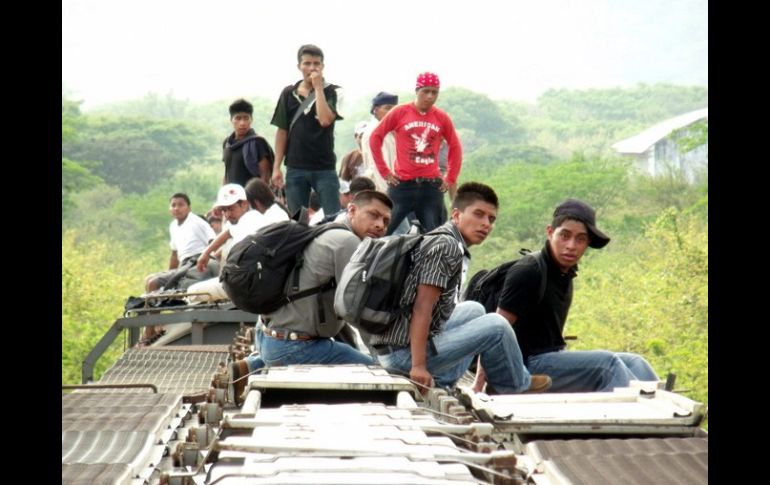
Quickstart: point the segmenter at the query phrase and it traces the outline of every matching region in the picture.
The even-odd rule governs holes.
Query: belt
[[[293,331],[289,332],[282,332],[274,330],[268,328],[264,328],[263,331],[264,335],[277,339],[282,340],[293,340],[308,341],[317,339],[318,338],[313,336],[307,335],[303,335]]]
[[[443,182],[441,178],[434,178],[417,177],[415,178],[402,181],[403,182],[427,183],[437,183],[439,184]]]
[[[406,346],[397,346],[385,344],[372,345],[372,349],[376,355],[386,355],[396,351],[401,350],[407,348]]]

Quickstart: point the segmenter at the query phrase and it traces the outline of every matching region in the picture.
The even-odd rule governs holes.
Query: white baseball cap
[[[230,206],[241,200],[247,200],[245,190],[241,185],[230,183],[222,186],[219,190],[216,202],[214,207],[225,207]]]

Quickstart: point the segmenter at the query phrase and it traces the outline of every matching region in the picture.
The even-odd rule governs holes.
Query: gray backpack
[[[397,308],[404,281],[413,264],[412,254],[423,239],[424,235],[405,234],[374,239],[368,237],[361,242],[343,271],[335,292],[334,305],[336,314],[345,321],[358,328],[372,334],[384,333],[402,310]]]

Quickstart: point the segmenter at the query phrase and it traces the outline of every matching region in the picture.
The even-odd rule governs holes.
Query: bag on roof
[[[536,260],[541,274],[541,281],[538,296],[538,304],[543,299],[545,292],[547,280],[547,270],[545,261],[542,256],[540,251],[532,252],[526,249],[522,249],[518,252],[524,256],[517,260],[508,261],[490,270],[483,269],[474,274],[468,282],[462,301],[476,301],[484,305],[486,311],[489,313],[495,312],[498,306],[498,302],[503,289],[508,270],[514,265],[522,261],[533,258]]]
[[[299,291],[299,272],[304,262],[303,255],[305,247],[314,239],[327,230],[336,229],[347,229],[346,225],[333,223],[320,226],[308,226],[306,222],[300,222],[289,220],[268,225],[237,243],[231,249],[221,273],[220,280],[227,295],[238,308],[253,313],[264,314],[272,312],[292,301],[335,288],[336,283],[334,279],[320,286]],[[290,296],[286,294],[287,280],[292,277]]]
[[[343,271],[341,278],[335,291],[334,305],[335,311],[340,318],[354,326],[369,333],[377,334],[385,332],[401,310],[397,308],[405,279],[413,264],[413,252],[423,240],[424,235],[405,234],[374,239],[368,237],[361,242]]]

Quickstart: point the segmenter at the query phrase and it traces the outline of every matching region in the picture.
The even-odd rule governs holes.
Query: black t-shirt
[[[572,280],[576,275],[577,266],[563,274],[552,258],[546,242],[543,256],[546,263],[548,273],[545,293],[541,302],[537,303],[541,280],[541,273],[535,258],[529,258],[512,266],[508,271],[498,305],[500,308],[516,315],[517,319],[513,326],[524,360],[531,355],[564,349],[565,345],[562,333],[572,299]]]
[[[300,83],[298,82],[283,89],[276,106],[271,123],[276,126],[289,132],[286,152],[285,166],[310,170],[335,170],[336,162],[336,156],[334,152],[334,122],[327,127],[322,127],[318,121],[316,109],[316,101],[313,101],[308,112],[299,116],[294,126],[290,129],[291,120],[304,99],[294,92]],[[339,86],[329,84],[324,89],[325,97],[328,105],[335,114],[335,121],[343,118],[337,114],[337,97],[336,90]]]

